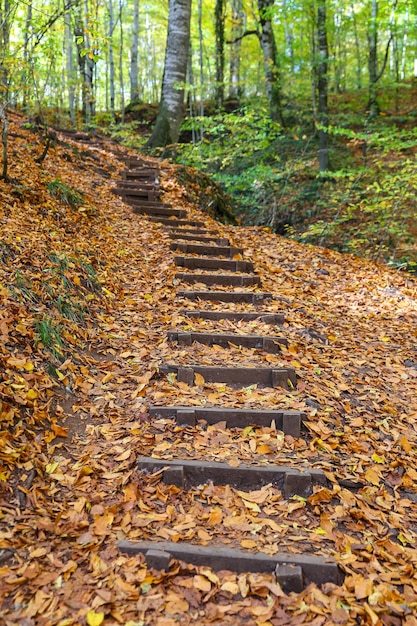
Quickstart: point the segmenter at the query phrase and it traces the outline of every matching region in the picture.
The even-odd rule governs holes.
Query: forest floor
[[[176,296],[178,283],[168,237],[162,227],[136,214],[110,191],[123,168],[120,148],[109,142],[82,144],[65,136],[50,150],[42,166],[33,161],[43,151],[39,137],[21,127],[25,119],[11,115],[10,182],[0,182],[0,417],[0,623],[7,626],[146,625],[205,624],[275,626],[290,624],[364,624],[417,625],[417,447],[417,280],[379,264],[285,239],[262,228],[226,226],[203,215],[207,225],[245,250],[264,286],[275,298],[262,309],[286,314],[281,332],[290,343],[277,355],[232,346],[228,349],[198,345],[183,348],[167,342],[167,330],[214,329],[213,322],[191,321],[179,312],[193,306]],[[301,594],[285,594],[269,574],[236,574],[176,563],[165,573],[147,569],[142,556],[131,557],[118,551],[118,540],[139,538],[238,547],[273,555],[278,551],[333,556],[346,576],[343,584],[309,585]],[[317,488],[310,498],[285,500],[272,485],[249,493],[225,487],[184,491],[137,472],[137,455],[228,461],[232,467],[244,462],[324,469],[331,488]],[[298,439],[269,428],[182,427],[169,420],[149,420],[148,407],[153,404],[301,410],[308,414],[307,431]],[[192,388],[158,371],[162,363],[292,366],[300,377],[296,390],[251,387],[239,390],[202,380]],[[164,201],[187,209],[193,218],[203,216],[177,181],[175,166],[160,163]],[[215,329],[269,335],[277,333],[263,323],[222,322]],[[339,485],[342,480],[357,484],[357,490]]]

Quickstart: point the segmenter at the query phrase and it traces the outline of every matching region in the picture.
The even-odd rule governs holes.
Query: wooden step
[[[262,350],[271,353],[279,353],[281,345],[288,346],[287,339],[280,337],[268,337],[256,335],[237,335],[230,333],[208,333],[168,331],[168,341],[176,341],[178,344],[191,346],[193,342],[195,342],[211,346],[214,345],[219,345],[226,348],[232,345],[253,349]]]
[[[158,206],[149,206],[145,203],[140,205],[136,204],[133,207],[133,213],[138,214],[144,215],[159,216],[163,216],[167,217],[169,216],[181,218],[186,216],[186,211],[181,209],[176,209],[162,205]]]
[[[300,593],[303,588],[313,583],[319,586],[329,582],[336,585],[343,584],[343,574],[333,559],[329,557],[319,557],[310,555],[278,552],[272,556],[258,551],[252,553],[248,551],[221,546],[217,547],[196,545],[182,542],[146,541],[135,541],[123,540],[118,543],[118,548],[121,552],[131,555],[144,554],[148,568],[169,571],[171,558],[198,566],[204,566],[217,571],[231,571],[239,574],[247,572],[274,573],[277,581],[285,593],[295,592]]]
[[[285,433],[294,437],[300,437],[303,422],[306,418],[306,414],[297,411],[271,410],[242,409],[215,407],[207,407],[179,406],[174,405],[170,406],[150,406],[148,410],[150,417],[155,418],[173,418],[180,425],[196,426],[201,419],[209,425],[215,424],[219,422],[225,422],[228,428],[244,428],[251,425],[255,425],[263,427],[270,427],[273,421],[277,429]]]
[[[132,201],[155,201],[159,199],[159,191],[149,190],[133,189],[121,188],[118,187],[110,189],[113,194],[121,196],[123,200],[129,203]]]
[[[145,160],[141,158],[137,157],[128,156],[120,158],[121,161],[124,162],[129,169],[140,169],[144,168],[154,170],[158,172],[159,171],[159,167],[151,165]]]
[[[189,220],[180,219],[176,220],[172,220],[168,218],[163,218],[159,219],[155,218],[148,218],[152,221],[157,222],[163,225],[169,226],[174,225],[175,227],[179,226],[184,227],[188,227],[188,226],[197,228],[201,226],[204,227],[205,223],[201,221]]]
[[[159,192],[160,190],[159,184],[151,182],[143,181],[126,181],[122,180],[118,182],[117,187],[113,188],[113,191],[123,193],[129,193],[137,191],[150,191]]]
[[[226,463],[197,460],[176,459],[172,460],[138,456],[138,469],[152,473],[162,470],[162,480],[167,484],[173,484],[182,489],[188,490],[199,485],[211,482],[216,485],[229,485],[237,489],[247,491],[256,490],[266,485],[271,484],[281,491],[284,498],[288,499],[296,495],[307,499],[312,493],[314,485],[328,486],[326,477],[322,470],[316,469],[301,471],[297,468],[280,465],[273,465],[263,466],[240,464],[237,468]]]
[[[182,290],[177,292],[177,296],[189,299],[190,300],[202,300],[217,302],[230,302],[241,303],[260,304],[267,300],[271,300],[273,296],[271,293],[265,292],[240,292],[206,291],[192,291]]]
[[[215,236],[218,235],[217,231],[210,230],[205,228],[182,228],[178,227],[177,228],[175,224],[167,229],[168,234],[176,234],[181,235],[183,234],[188,236],[195,235],[202,235],[207,236],[211,235]]]
[[[261,280],[258,276],[231,274],[233,275],[223,274],[206,274],[184,273],[178,273],[174,276],[180,280],[187,283],[200,283],[208,285],[219,285],[244,286],[261,286]]]
[[[232,259],[237,255],[243,254],[243,249],[229,246],[218,246],[212,245],[208,246],[196,244],[184,243],[173,241],[170,245],[170,249],[178,251],[187,254],[194,254],[206,256],[223,257],[227,257]]]
[[[168,236],[170,239],[177,240],[177,239],[187,241],[197,241],[208,244],[216,244],[220,246],[226,246],[229,244],[229,240],[225,238],[207,237],[203,235],[184,234],[183,232],[177,232],[168,233]]]
[[[238,387],[243,387],[255,384],[272,388],[279,387],[286,389],[294,389],[297,384],[297,380],[294,368],[271,368],[241,367],[217,367],[194,365],[185,366],[172,364],[162,364],[159,372],[167,374],[172,373],[176,375],[178,382],[183,382],[190,386],[195,385],[195,374],[200,374],[206,383],[223,383],[227,385]]]
[[[258,320],[263,323],[274,325],[280,325],[285,322],[285,318],[284,314],[253,312],[209,311],[211,310],[184,310],[179,312],[181,314],[190,318],[196,318],[204,320],[212,320],[249,321]]]
[[[248,261],[243,261],[228,259],[197,257],[186,257],[177,255],[173,257],[176,265],[190,269],[226,270],[234,272],[246,272],[248,273],[253,272],[254,268],[253,263]]]
[[[151,168],[139,168],[137,169],[129,170],[125,170],[121,172],[121,176],[123,180],[144,181],[154,182],[158,182],[158,170]]]

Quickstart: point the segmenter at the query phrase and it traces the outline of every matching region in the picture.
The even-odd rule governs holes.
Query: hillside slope
[[[254,624],[264,626],[287,624],[417,624],[417,577],[416,573],[417,495],[416,449],[417,427],[417,281],[383,266],[325,249],[292,242],[262,229],[220,225],[198,211],[175,179],[176,167],[161,163],[161,180],[165,201],[184,208],[242,248],[274,298],[264,309],[286,314],[282,332],[290,343],[277,355],[231,346],[227,349],[193,344],[188,350],[167,341],[167,330],[213,329],[213,322],[192,321],[180,312],[190,304],[176,296],[178,281],[168,236],[161,226],[133,213],[110,190],[123,166],[119,149],[110,143],[81,144],[65,136],[51,151],[41,167],[33,162],[42,150],[38,138],[21,128],[22,118],[12,120],[11,183],[1,182],[0,332],[1,467],[0,538],[0,622],[8,626],[91,625]],[[123,555],[117,549],[118,539],[167,539],[207,544],[229,544],[273,555],[278,550],[334,556],[347,577],[341,586],[329,583],[320,589],[312,584],[299,594],[285,594],[269,575],[237,575],[178,564],[165,574],[146,569],[142,558]],[[295,498],[286,504],[271,485],[243,497],[239,490],[186,493],[153,477],[145,481],[136,468],[138,454],[227,461],[232,467],[244,462],[323,468],[332,488],[318,489],[308,500]],[[308,430],[298,439],[271,428],[181,427],[168,420],[149,420],[150,404],[296,409],[306,412]],[[158,371],[163,362],[292,366],[300,377],[296,390],[250,387],[238,390],[202,380],[192,388]],[[261,322],[235,323],[217,321],[215,329],[268,334],[272,330]]]

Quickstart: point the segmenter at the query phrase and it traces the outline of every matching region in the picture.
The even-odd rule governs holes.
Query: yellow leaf
[[[203,529],[198,529],[198,533],[197,533],[199,538],[204,541],[208,541],[212,540],[213,536]]]
[[[194,377],[194,381],[196,386],[204,386],[205,382],[205,381],[204,377],[200,374],[199,373],[195,373]]]
[[[257,446],[257,450],[256,450],[258,454],[271,454],[273,451],[268,444],[264,443]]]
[[[27,361],[24,365],[24,369],[29,372],[32,372],[34,369],[34,364],[29,361]]]
[[[49,474],[53,474],[56,470],[58,467],[59,463],[57,462],[53,463],[48,463],[45,468],[47,473]]]
[[[249,539],[245,539],[241,541],[240,544],[243,548],[251,549],[252,548],[256,548],[258,544],[257,543],[256,541]]]
[[[374,453],[371,458],[375,463],[384,464],[385,462],[384,458],[375,453]]]
[[[411,451],[412,447],[410,443],[404,434],[400,439],[400,444],[404,451],[408,453],[409,452]]]
[[[380,481],[379,475],[377,469],[373,467],[369,467],[366,471],[365,473],[365,477],[367,481],[376,486],[379,485]]]
[[[327,336],[327,339],[330,341],[336,341],[337,339],[337,337],[333,334],[331,334]]]
[[[38,396],[37,390],[31,389],[27,392],[27,399],[32,400],[36,399]]]
[[[381,341],[385,342],[389,342],[390,340],[390,338],[386,336],[381,336],[379,337]]]
[[[199,575],[195,575],[193,579],[193,586],[201,591],[205,592],[209,592],[211,589],[211,584],[209,580],[204,576]]]
[[[100,626],[104,620],[105,615],[104,612],[99,612],[97,614],[94,610],[90,610],[87,614],[86,618],[88,626]]]

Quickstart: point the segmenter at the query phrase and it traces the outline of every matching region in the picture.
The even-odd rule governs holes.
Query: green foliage
[[[36,342],[51,352],[51,353],[57,360],[62,360],[63,356],[63,343],[61,337],[62,327],[55,322],[53,318],[46,316],[44,316],[35,322],[35,328],[37,333],[36,338]]]
[[[61,181],[57,177],[53,180],[46,183],[47,188],[49,192],[52,197],[58,199],[62,203],[75,209],[84,202],[83,194],[79,191],[76,191]]]
[[[385,115],[371,124],[353,111],[333,116],[329,128],[332,170],[317,178],[317,139],[314,128],[307,116],[303,123],[283,132],[258,110],[247,107],[235,113],[218,115],[209,118],[188,120],[184,128],[193,130],[195,138],[203,128],[203,139],[179,148],[178,159],[208,172],[232,196],[234,209],[244,223],[262,225],[305,242],[326,246],[412,269],[417,261],[417,252],[415,244],[417,209],[415,198],[417,190],[414,155],[417,151],[417,132],[409,117],[398,125]]]

